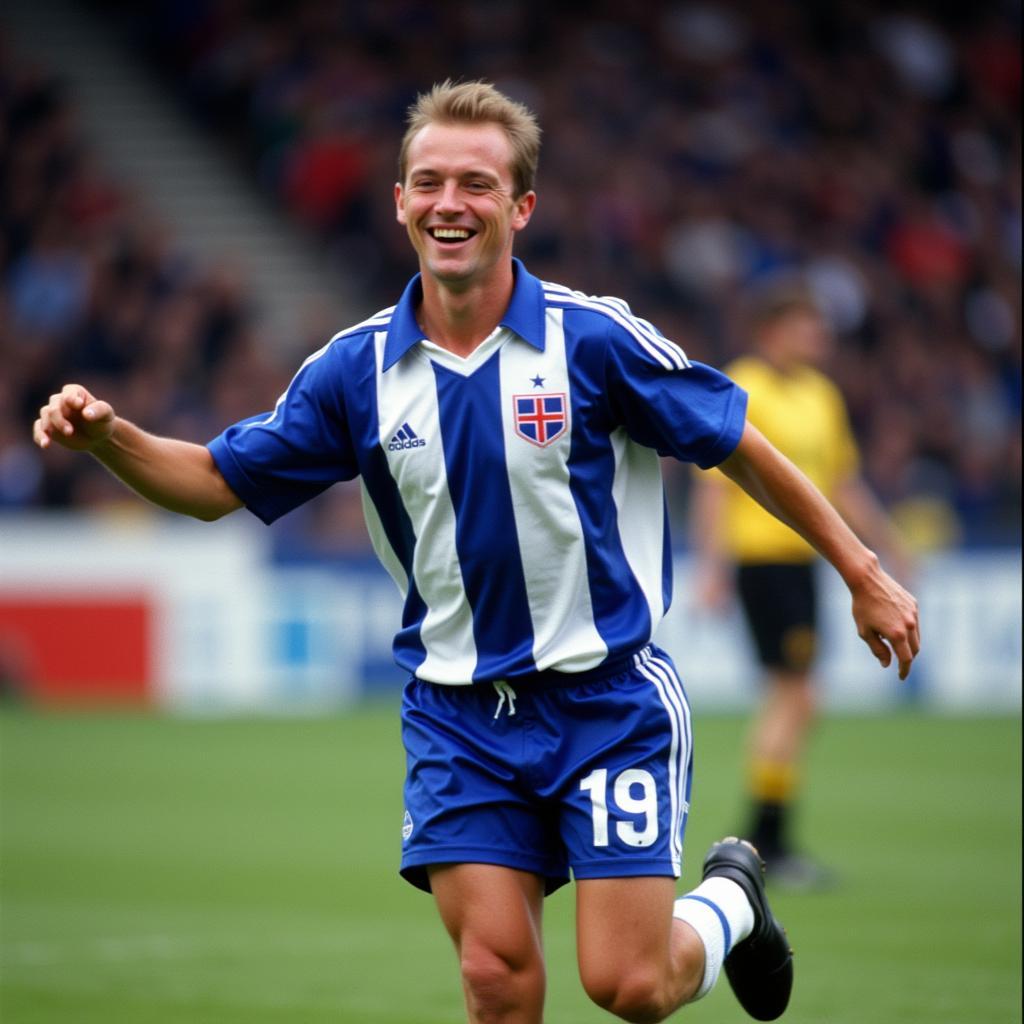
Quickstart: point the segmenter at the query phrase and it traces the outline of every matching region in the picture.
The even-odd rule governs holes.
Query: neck
[[[434,343],[462,357],[468,356],[492,333],[503,317],[511,299],[514,282],[511,261],[502,264],[488,281],[475,283],[463,288],[440,281],[424,269],[421,275],[423,298],[417,316],[426,336]]]
[[[802,365],[802,361],[774,348],[764,347],[761,350],[761,356],[773,369],[782,374],[789,374],[795,371]]]

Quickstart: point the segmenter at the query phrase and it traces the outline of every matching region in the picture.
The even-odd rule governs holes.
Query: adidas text
[[[419,437],[408,422],[404,422],[392,437],[388,446],[388,451],[397,451],[421,447],[425,445],[425,440]]]

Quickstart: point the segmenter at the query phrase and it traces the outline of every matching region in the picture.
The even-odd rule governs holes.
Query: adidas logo
[[[388,451],[396,451],[415,448],[425,446],[425,440],[419,437],[406,421],[402,426],[395,434],[388,445]]]

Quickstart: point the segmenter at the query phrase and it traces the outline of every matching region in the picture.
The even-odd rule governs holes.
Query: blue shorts
[[[486,862],[544,876],[548,893],[574,878],[679,876],[692,773],[692,732],[688,700],[670,658],[652,645],[630,658],[629,667],[609,677],[560,685],[524,681],[456,687],[411,680],[403,693],[402,730],[407,757],[401,874],[412,884],[429,892],[427,865]]]

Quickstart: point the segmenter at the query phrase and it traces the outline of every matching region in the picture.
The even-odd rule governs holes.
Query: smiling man
[[[470,1024],[541,1024],[545,987],[541,924],[544,895],[575,877],[581,981],[594,1002],[627,1021],[658,1021],[711,989],[723,965],[740,1004],[758,1020],[778,1018],[789,1003],[793,963],[785,933],[767,905],[761,861],[753,847],[731,837],[711,847],[696,891],[676,897],[692,771],[692,729],[687,698],[674,664],[651,640],[671,597],[671,564],[658,455],[720,469],[808,540],[838,570],[852,591],[855,626],[884,666],[896,655],[903,678],[919,648],[916,603],[880,567],[817,490],[745,421],[746,395],[725,376],[687,356],[619,299],[591,297],[533,278],[511,252],[532,214],[540,132],[530,112],[485,83],[440,84],[415,103],[401,150],[395,209],[419,259],[419,270],[396,305],[339,334],[305,361],[275,409],[235,424],[205,447],[155,437],[127,422],[76,383],[50,397],[34,426],[35,441],[89,451],[144,496],[168,508],[210,520],[244,505],[268,523],[340,480],[361,476],[368,527],[377,552],[406,598],[393,654],[409,675],[401,710],[407,765],[401,873],[433,896],[457,950]]]

